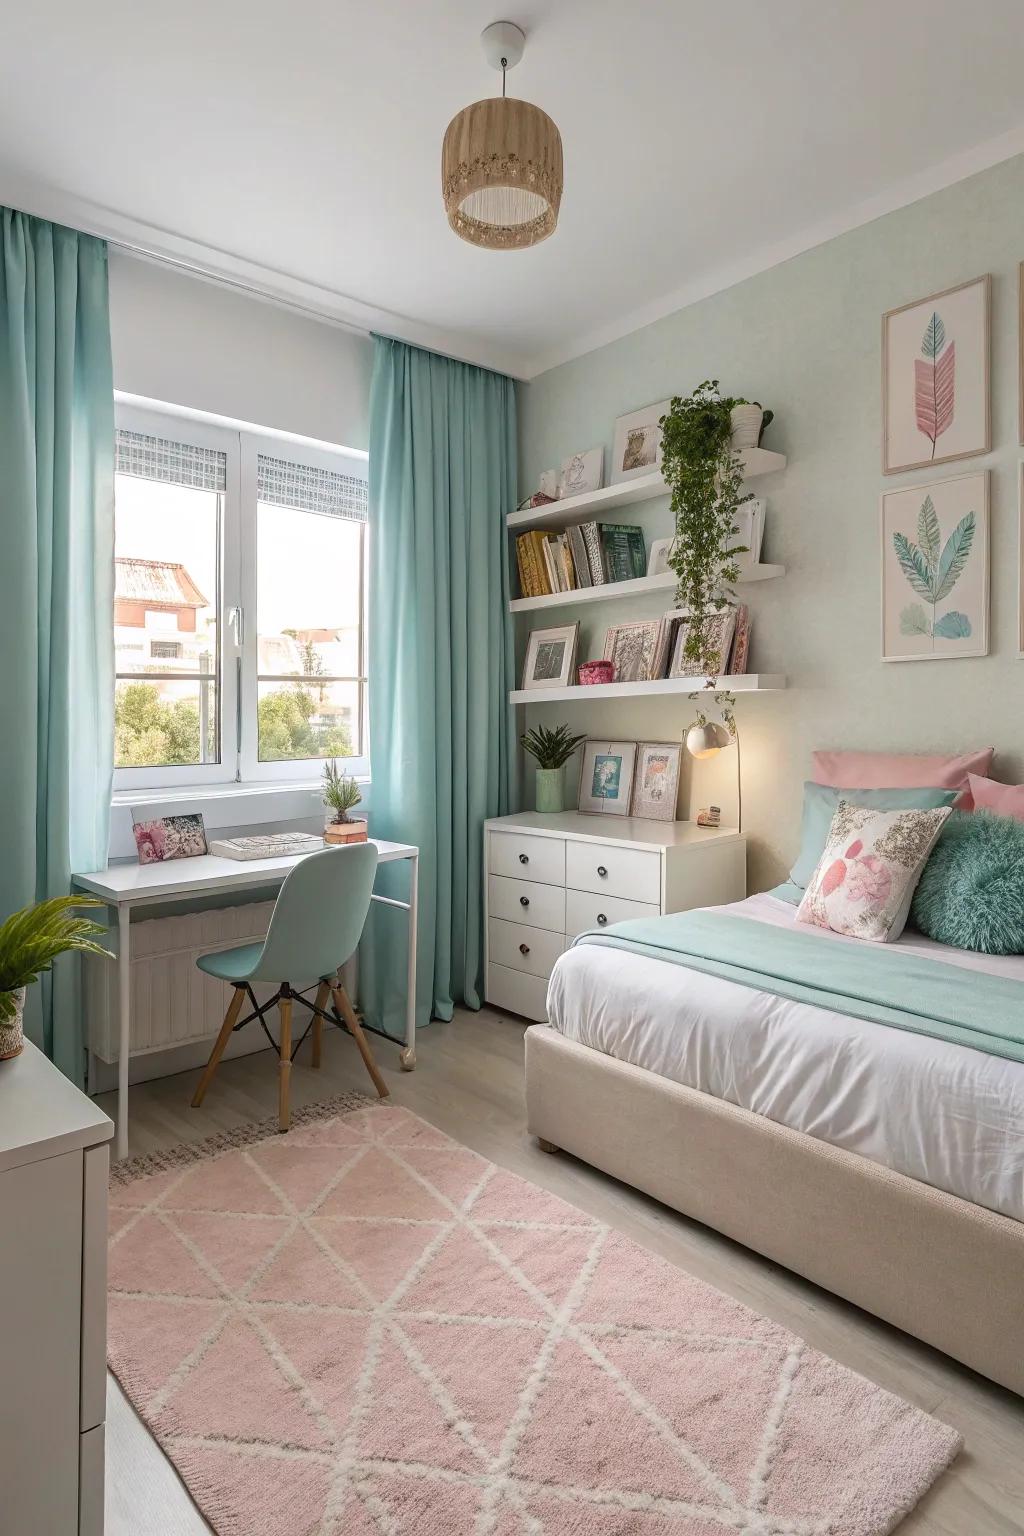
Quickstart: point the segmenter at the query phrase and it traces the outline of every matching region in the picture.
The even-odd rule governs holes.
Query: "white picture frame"
[[[658,576],[670,573],[671,569],[669,559],[674,538],[664,538],[652,541],[648,554],[647,573],[648,577]]]
[[[882,467],[885,474],[924,469],[991,451],[990,346],[991,276],[986,274],[885,313],[882,318]]]
[[[606,630],[602,658],[612,662],[615,668],[614,681],[619,682],[649,681],[653,677],[662,625],[660,619],[630,621],[611,626]]]
[[[936,660],[986,656],[989,648],[989,524],[990,472],[983,470],[883,492],[881,499],[881,632],[882,660],[889,662]],[[951,539],[958,535],[962,547],[967,517],[974,515],[966,556],[950,560]],[[960,569],[949,584],[948,573],[955,564]],[[938,581],[944,564],[947,570],[947,584]]]
[[[661,429],[658,421],[671,409],[671,399],[655,403],[617,419],[615,425],[611,483],[615,484],[650,475],[661,468]]]
[[[579,624],[575,623],[532,631],[529,636],[524,662],[522,690],[543,689],[571,686],[574,680]]]
[[[737,508],[735,516],[736,535],[734,536],[736,544],[746,546],[746,552],[736,556],[736,563],[741,571],[748,570],[760,564],[764,527],[766,504],[762,498],[751,497]]]
[[[695,664],[684,656],[684,648],[689,628],[688,616],[683,616],[675,631],[668,676],[673,679],[692,677],[699,680],[705,676],[717,677],[727,675],[732,642],[735,629],[736,611],[733,607],[711,614],[709,619],[717,649],[718,667],[707,673],[692,670]]]
[[[630,811],[637,747],[636,741],[614,742],[587,739],[583,748],[578,805],[579,811],[584,814],[628,816]]]
[[[557,499],[564,499],[579,495],[589,494],[602,488],[604,472],[604,448],[597,448],[572,454],[562,463],[558,483]]]
[[[682,742],[668,743],[639,743],[634,778],[630,814],[635,817],[663,821],[675,821],[677,812]]]

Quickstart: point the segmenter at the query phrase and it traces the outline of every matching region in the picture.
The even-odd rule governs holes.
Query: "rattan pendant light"
[[[447,127],[442,148],[442,192],[450,226],[465,241],[491,249],[522,249],[546,239],[556,227],[563,186],[562,144],[558,128],[546,113],[531,103],[505,97],[505,72],[521,59],[525,40],[522,30],[510,22],[496,22],[484,30],[481,40],[487,60],[502,71],[502,96],[481,100],[460,111]]]

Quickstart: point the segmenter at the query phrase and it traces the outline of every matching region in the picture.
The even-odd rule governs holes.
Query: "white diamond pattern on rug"
[[[110,1364],[212,1525],[226,1536],[659,1536],[879,1536],[910,1509],[960,1447],[956,1433],[810,1349],[790,1333],[644,1251],[583,1213],[487,1162],[402,1109],[373,1107],[300,1125],[291,1133],[117,1185],[111,1191]]]

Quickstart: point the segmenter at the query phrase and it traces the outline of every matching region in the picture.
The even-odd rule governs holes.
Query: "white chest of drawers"
[[[627,920],[740,900],[746,895],[746,850],[743,836],[732,830],[703,829],[692,823],[589,816],[574,812],[546,815],[531,812],[493,819],[484,824],[484,864],[486,875],[486,1000],[492,1005],[537,1021],[546,1018],[547,980],[558,957],[580,932]]]

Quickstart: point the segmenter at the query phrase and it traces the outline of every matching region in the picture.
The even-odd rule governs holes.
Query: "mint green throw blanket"
[[[899,947],[863,942],[834,942],[811,930],[794,930],[712,910],[699,910],[650,919],[629,920],[606,929],[580,934],[574,944],[611,946],[666,961],[775,995],[865,1020],[967,1046],[1015,1061],[1024,1061],[1024,983],[909,953]]]

